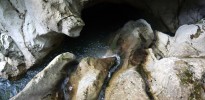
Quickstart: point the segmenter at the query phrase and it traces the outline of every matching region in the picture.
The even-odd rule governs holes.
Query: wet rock
[[[141,64],[146,56],[146,51],[145,53],[144,49],[149,47],[153,41],[154,39],[154,34],[150,26],[145,20],[141,19],[136,21],[131,21],[126,24],[125,25],[121,30],[119,30],[117,35],[114,40],[112,45],[114,44],[113,52],[117,52],[120,56],[122,60],[118,70],[112,76],[108,86],[106,89],[105,96],[105,100],[112,100],[119,99],[117,100],[133,99],[148,100],[149,98],[146,92],[144,79],[141,76],[137,70],[138,69],[139,69]]]
[[[117,53],[125,57],[130,56],[130,54],[134,52],[136,49],[143,48],[148,48],[151,44],[154,39],[154,34],[152,29],[151,28],[151,27],[145,20],[141,19],[140,20],[132,21],[130,21],[124,25],[124,27],[117,32],[117,34],[113,40],[111,44],[111,52],[112,50],[115,55]],[[108,55],[112,53],[107,54]]]
[[[72,62],[75,58],[76,57],[72,54],[67,52],[59,55],[52,60],[46,68],[35,76],[26,86],[22,91],[15,96],[10,99],[11,100],[27,100],[29,98],[31,100],[42,100],[47,98],[57,87],[56,87],[59,82],[61,81],[65,74],[62,74],[66,72],[63,72],[63,71],[65,67],[70,67],[65,65],[69,64],[68,63]]]
[[[17,79],[18,77],[18,75],[24,73],[25,73],[25,69],[24,66],[26,65],[19,65],[17,68],[13,67],[5,61],[1,61],[3,62],[0,62],[0,75],[1,77],[6,79],[9,78],[11,79],[11,76],[14,81],[16,77]]]
[[[144,63],[144,70],[145,68],[147,75],[148,73],[148,79],[150,87],[150,90],[153,96],[156,100],[165,100],[169,99],[170,100],[191,100],[195,99],[196,100],[203,100],[205,99],[203,96],[205,93],[203,89],[203,85],[201,80],[203,79],[202,77],[205,71],[205,60],[202,58],[178,58],[174,57],[164,58],[159,60],[158,61],[154,55],[152,49],[148,50],[148,55],[146,61],[146,63]]]
[[[98,98],[100,91],[105,79],[108,74],[109,69],[114,65],[115,59],[116,58],[103,58],[99,59],[95,58],[85,58],[83,59],[82,59],[78,66],[76,70],[73,74],[71,74],[69,82],[69,86],[67,87],[70,92],[69,100],[95,100]]]
[[[13,96],[17,93],[16,87],[11,85],[11,81],[10,83],[8,80],[1,78],[0,79],[0,100],[7,100]]]

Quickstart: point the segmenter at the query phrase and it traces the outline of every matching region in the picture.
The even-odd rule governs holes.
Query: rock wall
[[[114,38],[106,55],[109,58],[92,58],[88,57],[81,60],[79,64],[75,66],[74,70],[68,72],[65,76],[62,71],[65,66],[70,70],[72,66],[66,64],[75,59],[74,55],[69,53],[65,53],[58,56],[42,71],[32,79],[22,91],[10,100],[19,100],[17,99],[25,100],[28,98],[35,100],[63,100],[61,99],[70,100],[94,100],[98,99],[107,100],[123,100],[127,99],[142,100],[205,100],[205,74],[204,45],[205,23],[198,23],[179,27],[174,37],[170,36],[158,31],[154,32],[149,24],[145,20],[141,19],[136,21],[130,21],[124,25],[124,27],[118,31]],[[114,64],[116,59],[108,56],[112,56],[118,54],[119,55],[121,63],[117,64],[118,68],[113,74],[110,74]],[[57,86],[62,78],[67,76],[64,82],[63,92],[60,92]],[[105,86],[105,93],[100,94],[100,90],[104,88]],[[7,66],[5,62],[0,64]],[[103,98],[99,98],[103,94]],[[111,78],[107,81],[106,78]],[[103,84],[107,82],[107,85]]]
[[[0,66],[5,70],[1,70],[2,75],[0,76],[6,78],[10,77],[14,77],[20,74],[25,70],[28,69],[35,64],[44,57],[61,42],[62,35],[60,33],[66,34],[67,35],[73,37],[79,36],[80,31],[84,25],[84,24],[80,17],[80,4],[78,7],[77,1],[57,0],[38,0],[40,1],[32,0],[0,0],[0,25],[1,43],[0,61],[3,62],[5,61],[11,67],[4,66]]]
[[[175,32],[178,27],[183,24],[190,23],[194,23],[198,21],[204,17],[205,2],[202,0],[189,0],[191,1],[183,0],[156,0],[154,1],[146,0],[89,0],[32,0],[1,0],[0,3],[0,42],[0,62],[6,62],[8,66],[2,66],[0,76],[6,78],[10,77],[14,77],[24,72],[32,66],[37,63],[42,59],[61,42],[62,33],[68,36],[73,37],[79,36],[79,34],[84,24],[80,16],[81,14],[81,10],[92,5],[103,2],[123,3],[127,3],[145,12],[145,16],[149,19],[153,21],[159,30],[162,31]]]

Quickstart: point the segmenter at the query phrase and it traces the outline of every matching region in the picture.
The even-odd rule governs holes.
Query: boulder
[[[14,71],[12,72],[17,74],[8,76],[10,77],[14,77],[20,74],[20,67],[26,70],[35,64],[39,63],[49,52],[57,47],[62,40],[62,33],[69,36],[74,37],[78,36],[84,24],[80,17],[80,5],[76,4],[78,3],[64,0],[58,1],[60,0],[42,0],[38,1],[32,0],[26,1],[28,0],[18,0],[20,1],[12,0],[7,1],[0,1],[0,31],[1,39],[0,52],[3,56],[3,58],[0,58],[0,61],[5,61],[9,63]],[[3,59],[6,57],[8,59]]]
[[[148,79],[150,90],[154,99],[159,100],[168,100],[166,99],[173,100],[204,100],[204,94],[205,96],[204,87],[204,82],[202,82],[205,71],[205,60],[202,58],[178,58],[174,57],[164,58],[157,60],[151,48],[148,51],[148,55],[146,59],[146,61],[143,66],[148,76]]]
[[[15,96],[10,99],[11,100],[27,100],[29,97],[29,100],[41,100],[45,99],[50,96],[49,95],[53,93],[57,87],[56,87],[58,84],[65,76],[64,72],[65,68],[70,66],[65,66],[75,60],[75,56],[72,54],[68,52],[61,54],[56,57],[50,62],[46,68],[45,68],[35,76],[34,77],[26,86],[22,91]]]
[[[150,47],[154,39],[154,33],[151,28],[151,27],[145,20],[141,19],[136,21],[131,21],[125,24],[123,28],[119,30],[112,44],[112,49],[113,53],[116,53],[120,55],[121,59],[121,64],[119,64],[118,68],[120,69],[118,70],[112,75],[111,79],[108,84],[108,86],[106,89],[105,96],[105,100],[116,100],[114,99],[121,100],[130,99],[139,100],[137,99],[144,100],[148,100],[149,98],[146,92],[146,85],[144,80],[137,70],[138,68],[139,70],[141,66],[140,66],[146,56],[146,51],[145,53],[144,49]]]
[[[203,23],[200,24],[184,25],[180,27],[179,28],[176,33],[173,40],[173,43],[170,44],[170,49],[168,53],[168,56],[175,57],[204,57],[205,55],[205,40],[204,42],[205,36],[205,24]]]
[[[110,68],[114,65],[115,61],[115,58],[113,57],[109,58],[86,58],[82,59],[77,68],[75,72],[72,73],[70,77],[68,86],[67,87],[69,91],[70,95],[69,98],[70,96],[69,100],[96,100],[98,97],[103,84],[105,79],[108,74]]]
[[[130,21],[125,24],[119,31],[117,31],[116,35],[111,43],[110,47],[112,52],[113,53],[105,54],[108,56],[114,54],[119,54],[121,57],[126,58],[124,57],[129,57],[131,53],[132,53],[137,49],[144,48],[148,48],[150,46],[154,39],[154,34],[152,29],[151,28],[150,24],[148,24],[144,19],[140,19],[135,21]]]
[[[139,73],[137,72],[135,68],[130,66],[131,68],[128,69],[123,71],[117,72],[118,73],[113,75],[111,79],[107,88],[106,87],[105,100],[149,100],[149,98],[147,94],[146,95],[146,90],[145,83],[143,79]]]

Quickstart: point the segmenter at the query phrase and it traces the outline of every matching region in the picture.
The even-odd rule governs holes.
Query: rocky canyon
[[[0,100],[205,100],[205,4],[205,0],[0,0]]]

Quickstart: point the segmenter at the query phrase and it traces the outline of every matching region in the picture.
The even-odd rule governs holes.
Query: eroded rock
[[[157,100],[168,100],[166,99],[173,100],[194,100],[192,99],[199,100],[203,100],[205,99],[203,96],[205,93],[203,89],[203,85],[202,81],[205,68],[204,63],[205,65],[205,60],[202,58],[179,58],[173,57],[165,58],[158,60],[155,57],[151,49],[150,49],[148,54],[146,63],[144,64],[144,68],[146,69],[148,76],[149,83],[150,87],[153,97]]]
[[[71,74],[68,87],[66,88],[70,88],[67,90],[70,90],[70,100],[95,100],[98,98],[100,91],[105,79],[108,74],[109,69],[113,66],[115,62],[115,58],[99,58],[101,59],[93,58],[84,58],[79,64],[76,70],[73,74]]]
[[[198,21],[204,17],[204,6],[205,2],[202,0],[192,0],[188,1],[184,0],[174,0],[170,1],[158,0],[153,1],[147,0],[142,1],[140,0],[119,0],[121,1],[113,0],[51,0],[38,0],[40,1],[32,0],[2,0],[0,3],[0,34],[5,34],[12,38],[9,40],[1,41],[4,46],[0,48],[2,54],[10,60],[0,59],[9,63],[14,68],[18,70],[18,65],[25,64],[24,69],[28,69],[32,66],[37,63],[49,53],[62,39],[58,39],[61,33],[71,37],[75,37],[81,35],[79,34],[84,24],[81,18],[81,10],[91,5],[103,2],[126,3],[138,9],[142,10],[148,19],[152,20],[156,27],[161,31],[174,33],[179,26],[185,24],[189,24],[194,23]],[[13,46],[12,48],[8,48],[8,44]],[[197,53],[193,49],[190,53]],[[180,44],[186,46],[188,44]],[[10,76],[15,77],[16,75]],[[195,37],[194,35],[191,37]],[[13,72],[16,73],[17,71]]]
[[[57,85],[64,76],[65,75],[63,71],[65,67],[70,67],[65,65],[69,64],[68,63],[72,62],[75,58],[76,57],[72,54],[67,52],[59,55],[52,60],[46,68],[35,76],[26,86],[22,91],[15,96],[10,99],[11,100],[27,100],[29,98],[31,100],[42,100],[47,98],[57,87],[56,87]]]
[[[80,17],[79,18],[80,14],[79,14],[81,6],[76,1],[56,0],[52,0],[47,1],[43,0],[38,1],[32,0],[29,1],[25,0],[8,0],[4,1],[0,1],[0,23],[1,45],[0,49],[3,56],[8,59],[0,59],[0,61],[5,61],[9,63],[12,67],[11,69],[17,69],[12,72],[17,74],[10,75],[10,77],[15,77],[21,73],[19,66],[23,67],[26,70],[44,58],[50,51],[54,49],[58,46],[62,39],[62,33],[67,35],[73,37],[79,36],[79,34],[84,24]]]
[[[127,22],[122,29],[119,30],[116,35],[111,44],[111,51],[113,52],[106,55],[112,55],[112,53],[116,54],[116,53],[120,55],[120,56],[124,56],[123,58],[127,57],[137,49],[144,48],[148,48],[151,44],[154,39],[154,34],[152,29],[151,28],[151,27],[145,20],[141,19],[140,20],[132,21]]]
[[[149,47],[153,41],[154,39],[154,34],[152,30],[150,25],[144,20],[140,19],[140,20],[128,22],[118,33],[115,38],[112,45],[114,47],[113,51],[118,53],[120,56],[122,60],[118,70],[112,76],[108,86],[106,89],[105,96],[105,100],[112,100],[119,99],[117,100],[133,99],[148,100],[149,98],[146,92],[144,79],[141,76],[137,70],[138,68],[139,70],[141,64],[146,56],[146,51],[145,53],[144,49]]]
[[[169,56],[182,57],[204,57],[205,53],[205,45],[204,47],[205,40],[204,42],[205,34],[205,28],[204,30],[205,24],[204,23],[200,24],[184,25],[180,27],[179,28],[176,33],[174,38],[173,43],[170,44]]]

